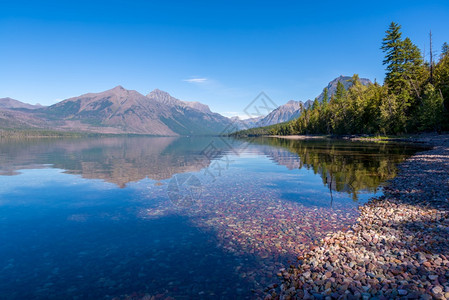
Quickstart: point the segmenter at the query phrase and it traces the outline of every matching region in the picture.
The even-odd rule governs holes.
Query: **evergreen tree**
[[[410,41],[409,37],[402,41],[401,38],[400,25],[393,22],[390,26],[389,30],[386,31],[387,35],[384,37],[381,49],[385,52],[385,58],[382,64],[387,65],[386,70],[385,84],[389,87],[391,91],[404,100],[404,102],[408,102],[410,94],[415,93],[419,98],[419,86],[424,76],[424,71],[423,60],[419,48]]]
[[[328,91],[327,86],[325,89],[324,87],[323,94],[323,101],[321,102],[326,103],[328,102],[329,95],[328,97]]]
[[[419,129],[422,130],[434,130],[440,132],[441,130],[441,125],[444,119],[445,111],[442,98],[440,92],[436,91],[433,85],[429,83],[426,85],[423,97],[422,105],[420,108],[419,120],[420,124]]]
[[[441,56],[442,58],[448,55],[449,53],[449,46],[445,41],[442,47]]]
[[[351,83],[351,87],[353,87],[357,85],[360,85],[360,79],[358,74],[353,74],[353,76],[347,81]]]
[[[340,81],[338,81],[336,89],[335,97],[335,101],[338,102],[342,101],[344,99],[346,90],[342,82]]]
[[[319,102],[317,98],[315,98],[312,105],[312,109],[318,109],[319,107]]]
[[[411,42],[411,40],[407,37],[402,43],[400,55],[402,62],[402,68],[401,72],[402,77],[406,80],[406,85],[403,87],[407,90],[404,92],[410,92],[415,93],[415,96],[419,97],[420,95],[419,87],[422,83],[425,72],[423,61],[419,48]]]
[[[335,94],[331,99],[331,108],[330,121],[331,129],[332,133],[342,134],[345,130],[345,128],[343,120],[345,119],[346,115],[344,108],[345,108],[344,99],[345,101],[346,92],[345,88],[342,82],[338,81]]]
[[[376,83],[368,86],[363,95],[366,100],[365,109],[362,119],[362,124],[364,124],[364,128],[361,133],[380,133],[383,125],[380,121],[380,110],[379,108],[383,98],[384,98],[388,91],[383,87]]]
[[[324,88],[323,93],[323,100],[321,104],[320,117],[319,124],[320,122],[319,129],[320,127],[322,133],[330,134],[330,130],[329,115],[328,90],[327,88]]]
[[[440,60],[436,66],[435,65],[434,80],[435,86],[437,91],[441,92],[444,102],[445,108],[446,106],[446,111],[449,111],[449,53],[446,53]]]
[[[383,64],[386,65],[386,73],[385,82],[394,92],[398,92],[401,90],[402,86],[401,74],[402,70],[402,56],[401,58],[402,39],[401,38],[402,34],[400,31],[401,27],[399,24],[392,22],[389,28],[386,32],[386,35],[383,39],[382,47],[381,48],[385,54],[385,59],[383,60]]]
[[[347,117],[346,126],[351,133],[363,132],[365,127],[365,117],[366,105],[368,104],[368,100],[365,96],[365,91],[367,88],[360,83],[359,75],[354,74],[350,80],[347,80],[352,84],[347,93],[346,105]]]
[[[397,133],[401,132],[404,126],[401,119],[402,114],[401,113],[399,102],[396,95],[392,94],[385,94],[383,96],[381,104],[379,108],[380,110],[380,124],[379,131],[383,134],[393,133]]]

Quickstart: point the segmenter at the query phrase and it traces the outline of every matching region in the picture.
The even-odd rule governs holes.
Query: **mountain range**
[[[217,113],[211,112],[208,106],[197,102],[186,102],[175,98],[163,91],[155,90],[145,96],[136,91],[124,89],[121,85],[112,89],[98,93],[90,93],[67,99],[47,107],[34,106],[26,104],[7,98],[0,99],[0,127],[12,128],[31,129],[33,128],[103,133],[114,134],[142,134],[164,136],[193,135],[204,135],[220,133],[227,126],[231,124],[231,120]]]
[[[303,110],[311,105],[311,100],[304,102],[291,100],[275,109],[265,116],[243,120],[236,117],[228,118],[216,113],[212,112],[208,106],[199,102],[193,102],[183,101],[173,97],[169,93],[156,89],[145,96],[137,91],[124,89],[121,85],[112,89],[98,93],[90,93],[67,99],[50,106],[32,105],[9,98],[0,98],[0,128],[15,129],[38,129],[115,134],[141,134],[163,136],[209,135],[222,133],[227,128],[233,127],[240,129],[266,126],[289,121],[300,116]],[[337,83],[342,82],[347,89],[352,84],[348,81],[351,77],[341,76],[328,83],[329,97],[335,92]],[[367,79],[360,79],[361,83],[365,85],[372,83]],[[322,102],[323,93],[316,98]]]

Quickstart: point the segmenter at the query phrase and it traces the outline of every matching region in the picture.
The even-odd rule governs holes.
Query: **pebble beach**
[[[449,299],[449,135],[429,135],[409,139],[413,142],[422,143],[432,146],[431,150],[417,153],[399,165],[399,174],[387,184],[381,197],[372,199],[360,207],[360,216],[355,224],[347,230],[334,232],[323,238],[318,246],[313,246],[309,251],[298,257],[298,263],[278,273],[280,284],[274,284],[267,288],[265,299],[428,299]]]

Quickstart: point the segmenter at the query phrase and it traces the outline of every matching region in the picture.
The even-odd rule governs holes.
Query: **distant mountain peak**
[[[147,95],[148,98],[153,99],[157,101],[165,104],[178,106],[181,107],[188,107],[202,112],[207,114],[211,114],[210,108],[206,105],[196,101],[183,101],[176,98],[172,96],[167,92],[163,91],[159,89],[155,89]]]
[[[0,98],[0,108],[13,109],[36,109],[45,107],[39,104],[31,105],[33,104],[24,103],[20,101],[13,99],[9,97],[5,97],[7,98]]]
[[[301,113],[303,106],[301,101],[290,100],[285,104],[280,106],[258,121],[257,126],[266,126],[280,123],[285,122],[298,117]]]
[[[328,99],[326,100],[330,100],[332,95],[335,94],[338,82],[340,82],[344,85],[345,89],[347,89],[353,85],[350,81],[352,78],[352,76],[345,76],[341,75],[331,81],[330,81],[326,87],[328,90]],[[373,83],[368,79],[366,78],[359,78],[360,83],[363,85],[368,85]],[[319,102],[322,102],[324,97],[324,90],[317,98]]]
[[[168,104],[174,104],[179,101],[182,101],[171,96],[168,92],[163,91],[159,89],[155,89],[148,94],[145,96],[148,98],[154,99],[160,102]]]
[[[160,95],[172,97],[168,92],[162,90],[155,88],[157,89],[155,89],[148,94],[147,96],[152,95]]]
[[[82,96],[87,96],[87,97],[95,95],[101,96],[103,95],[107,95],[126,96],[132,90],[130,90],[125,89],[123,86],[119,85],[118,85],[113,88],[106,90],[98,92],[93,92],[81,95]]]

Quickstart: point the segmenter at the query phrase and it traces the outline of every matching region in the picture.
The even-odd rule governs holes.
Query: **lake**
[[[165,137],[108,137],[106,138],[0,140],[0,298],[16,299],[138,299],[193,298],[217,299],[252,298],[262,295],[264,287],[277,282],[278,269],[287,268],[329,233],[344,229],[354,223],[358,215],[358,206],[372,197],[381,195],[381,186],[396,175],[396,165],[419,150],[411,145],[325,140],[300,141],[271,138],[258,138],[242,140],[206,137],[185,138]]]

